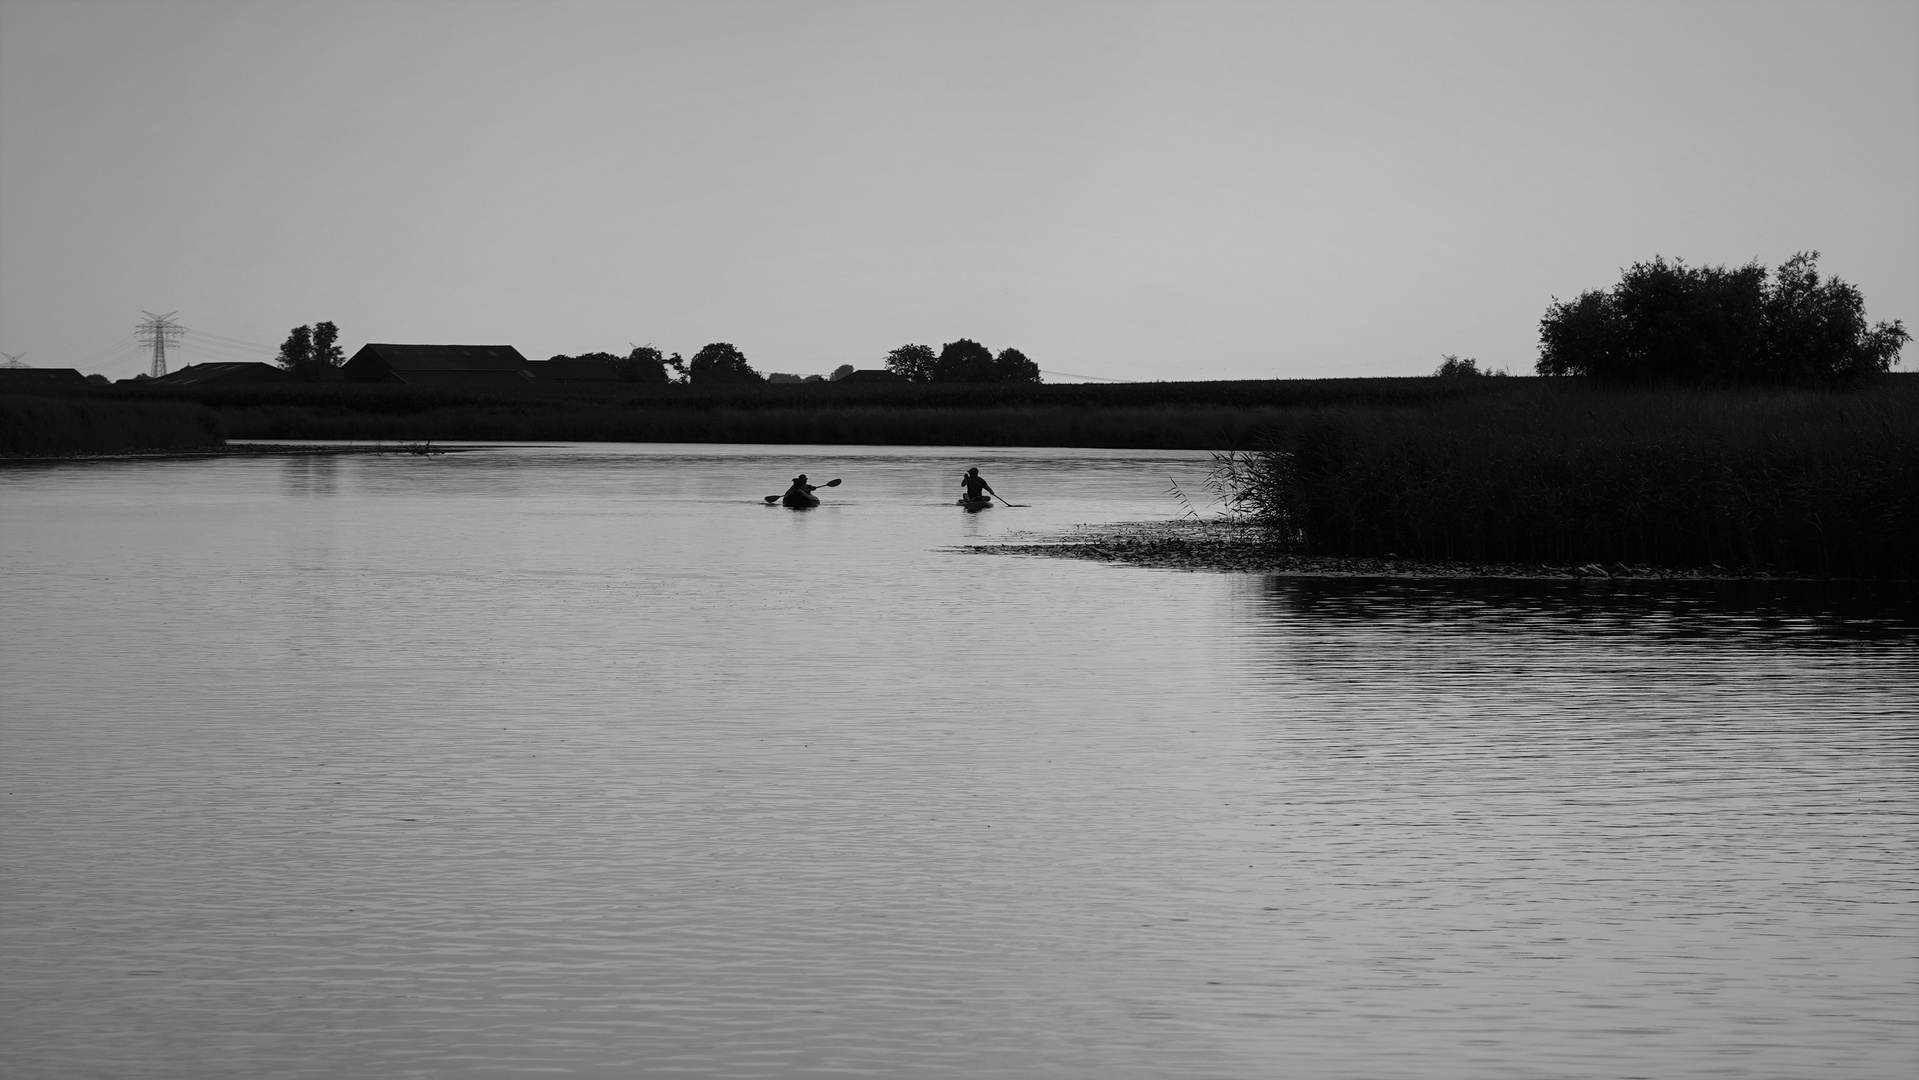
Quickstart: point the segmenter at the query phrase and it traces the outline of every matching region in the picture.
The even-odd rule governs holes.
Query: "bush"
[[[1539,375],[1582,375],[1603,381],[1644,383],[1847,382],[1889,369],[1910,337],[1899,320],[1868,327],[1859,289],[1836,278],[1821,280],[1816,268],[1817,252],[1795,254],[1771,278],[1757,261],[1739,268],[1688,267],[1680,260],[1637,263],[1608,291],[1587,291],[1569,303],[1554,299],[1540,323]]]

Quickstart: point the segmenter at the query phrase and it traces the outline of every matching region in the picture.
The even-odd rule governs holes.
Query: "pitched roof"
[[[525,370],[530,362],[511,345],[432,345],[369,343],[356,352],[349,364],[364,357],[376,359],[394,372],[428,370]]]
[[[18,391],[23,390],[83,386],[87,385],[85,377],[73,368],[36,368],[24,367],[0,369],[0,389]]]
[[[148,380],[148,385],[194,385],[220,382],[251,383],[284,381],[288,374],[276,366],[260,362],[213,362],[186,366],[155,379]]]

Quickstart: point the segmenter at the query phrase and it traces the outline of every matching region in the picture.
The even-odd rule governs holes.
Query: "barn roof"
[[[212,362],[192,365],[178,369],[156,379],[148,380],[149,385],[201,385],[220,382],[243,383],[278,382],[289,378],[285,372],[276,366],[260,362]]]
[[[511,345],[436,345],[369,343],[356,352],[350,363],[365,357],[376,359],[394,372],[429,370],[525,370],[530,362]]]

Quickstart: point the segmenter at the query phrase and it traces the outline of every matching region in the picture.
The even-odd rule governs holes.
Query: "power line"
[[[1083,375],[1072,373],[1042,369],[1042,374],[1110,383],[1124,383],[1132,380]]]

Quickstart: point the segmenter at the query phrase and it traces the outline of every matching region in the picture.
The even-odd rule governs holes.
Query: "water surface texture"
[[[671,1077],[1904,1077],[1919,1063],[1919,788],[1919,649],[1909,607],[1867,588],[1290,581],[955,553],[955,546],[1017,531],[1175,515],[1167,479],[1198,492],[1204,455],[1119,452],[564,446],[455,455],[92,463],[0,470],[0,857],[0,1075],[24,1077],[338,1077],[557,1075]],[[800,470],[847,481],[809,512],[762,506]],[[968,514],[949,504],[971,463],[1023,508]]]

